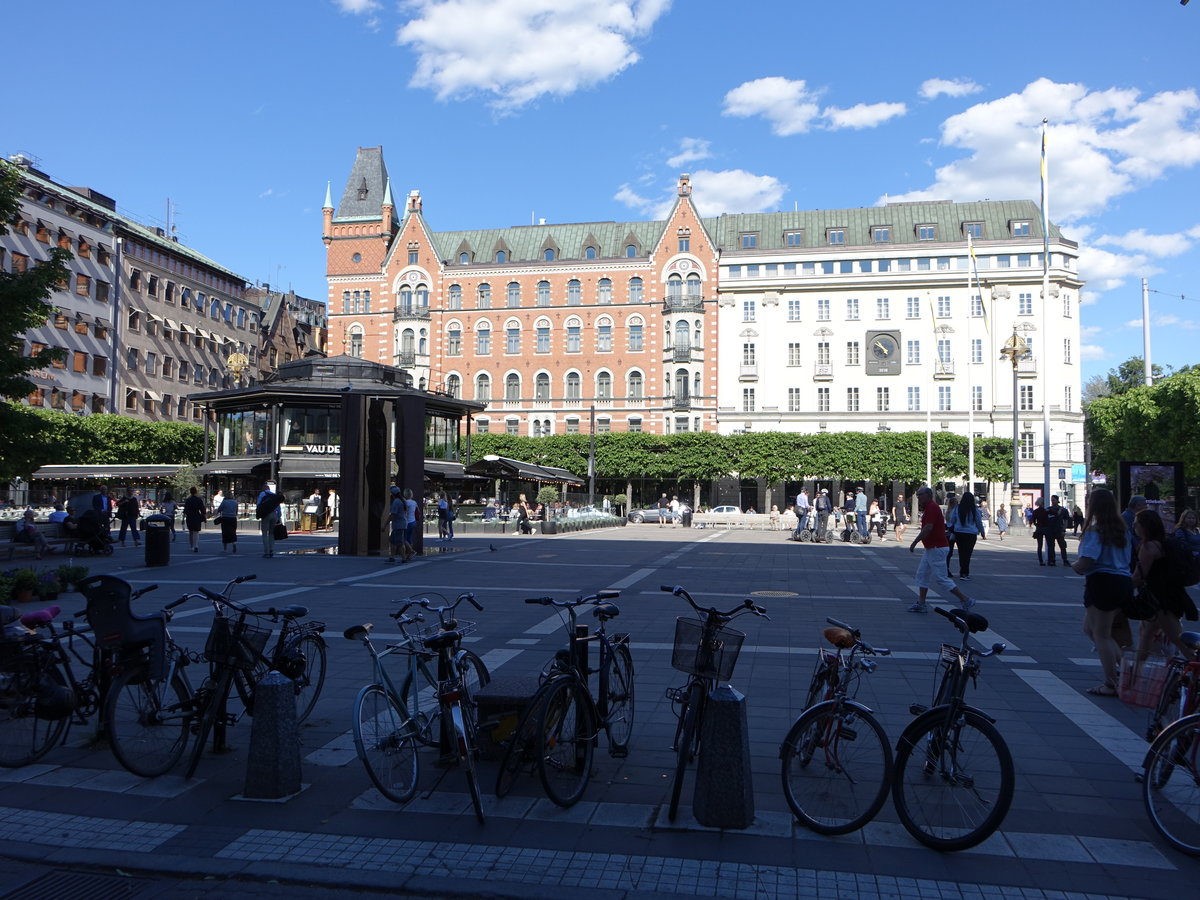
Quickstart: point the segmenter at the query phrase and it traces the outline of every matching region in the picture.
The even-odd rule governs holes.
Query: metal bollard
[[[277,671],[272,671],[256,685],[254,696],[254,714],[243,796],[252,799],[281,799],[297,793],[301,790],[300,748],[296,716],[294,683]]]
[[[755,815],[745,696],[727,684],[716,688],[709,694],[703,723],[693,799],[693,815],[699,823],[708,827],[731,829],[744,829],[752,825]]]

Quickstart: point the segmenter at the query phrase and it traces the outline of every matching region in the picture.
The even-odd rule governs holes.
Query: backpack
[[[1164,543],[1164,551],[1167,562],[1167,570],[1171,581],[1177,585],[1185,587],[1193,586],[1200,582],[1200,556],[1193,552],[1187,539],[1175,535],[1168,538]]]

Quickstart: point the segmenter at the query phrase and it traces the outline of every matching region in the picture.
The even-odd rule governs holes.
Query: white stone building
[[[1016,396],[1021,488],[1027,498],[1040,494],[1043,481],[1043,403],[1049,406],[1051,483],[1055,492],[1084,458],[1081,393],[1078,248],[1051,225],[1049,290],[1043,302],[1042,231],[1039,207],[1031,201],[900,203],[868,208],[722,216],[715,235],[721,249],[718,309],[718,428],[723,434],[746,430],[819,431],[943,431],[1013,439]],[[1000,352],[1016,333],[1029,350],[1015,368]],[[978,265],[969,262],[968,234]]]

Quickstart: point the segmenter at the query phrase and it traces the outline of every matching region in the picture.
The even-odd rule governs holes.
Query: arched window
[[[415,333],[411,328],[403,329],[401,336],[401,352],[405,354],[411,354],[415,353]]]
[[[459,264],[465,265],[469,263],[470,258],[468,252],[460,252],[458,260]]]
[[[361,358],[363,353],[363,334],[361,326],[354,325],[349,329],[349,341],[348,354],[353,357]]]
[[[702,286],[700,276],[696,273],[690,273],[687,278],[686,286],[688,298],[700,299],[702,295]]]
[[[411,289],[407,286],[401,288],[399,295],[399,301],[400,313],[404,315],[408,315],[412,313],[413,309],[413,294]]]
[[[535,400],[550,400],[550,377],[548,373],[540,372],[535,376]]]
[[[675,323],[674,338],[674,349],[687,349],[690,345],[690,330],[689,323],[681,320]]]
[[[503,250],[498,250],[495,255],[495,263],[505,263],[507,260],[507,253]]]
[[[697,319],[694,324],[693,340],[692,344],[694,348],[699,348],[703,346],[702,335],[702,320]]]
[[[585,250],[585,259],[592,260],[597,259],[597,249],[593,246],[588,246]]]
[[[612,303],[612,283],[610,278],[601,278],[598,283],[598,304],[608,305]]]
[[[701,386],[702,384],[700,372],[694,373],[693,382],[693,396],[699,397],[701,393]]]
[[[546,248],[543,253],[544,261],[553,261],[555,258],[555,252],[553,248]]]
[[[613,349],[613,327],[611,318],[607,316],[601,316],[596,323],[596,350],[599,352],[611,352]]]
[[[634,277],[629,280],[629,288],[628,303],[638,303],[642,302],[644,294],[644,288],[643,279],[639,277]]]
[[[508,283],[506,290],[506,305],[509,307],[519,307],[521,296],[521,285],[516,281]]]
[[[612,377],[610,373],[603,371],[597,374],[596,386],[598,399],[611,399],[612,395]]]
[[[578,400],[581,396],[581,378],[579,372],[568,372],[565,380],[566,398],[569,400]]]
[[[630,244],[625,247],[625,256],[628,258],[632,258],[636,257],[637,253],[637,248],[635,244]]]
[[[519,400],[521,396],[520,377],[517,373],[511,373],[506,376],[505,383],[505,399],[511,401]]]
[[[540,318],[535,323],[535,352],[540,353],[551,353],[551,326],[549,320],[545,318]]]
[[[567,305],[580,305],[582,300],[581,283],[578,279],[572,279],[568,282],[567,289]]]
[[[427,355],[428,349],[428,340],[423,330],[418,340],[418,345],[417,350],[420,355]]]
[[[428,308],[429,302],[429,291],[427,286],[423,284],[419,284],[416,289],[415,293],[416,299],[416,304],[417,308]]]
[[[536,290],[536,302],[538,306],[549,306],[551,302],[551,287],[548,281],[543,280],[538,282]]]
[[[487,403],[491,401],[490,378],[487,374],[481,373],[475,378],[475,399],[480,402]]]
[[[688,369],[681,368],[676,371],[674,385],[676,399],[681,399],[686,400],[690,395],[690,381]]]
[[[632,370],[628,376],[628,381],[627,396],[631,399],[641,399],[643,395],[643,376],[641,372],[637,370]]]
[[[482,283],[478,286],[477,293],[477,302],[478,308],[491,308],[491,289],[489,283]]]
[[[667,286],[667,294],[668,298],[682,298],[683,284],[682,277],[677,274],[673,274],[669,276]]]
[[[449,288],[448,305],[450,310],[461,310],[462,306],[462,286],[459,284],[452,284]]]
[[[447,377],[446,385],[446,389],[450,397],[459,398],[461,390],[461,377],[456,374],[452,374]]]
[[[491,328],[489,323],[486,322],[476,323],[475,329],[476,335],[476,355],[490,355],[491,351]]]

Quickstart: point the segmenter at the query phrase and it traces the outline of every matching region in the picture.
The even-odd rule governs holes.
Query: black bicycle
[[[1000,826],[1014,797],[1015,777],[1011,754],[992,717],[963,701],[968,683],[978,681],[981,659],[1004,652],[1006,645],[997,641],[988,652],[976,650],[969,645],[970,635],[988,629],[988,620],[979,614],[935,607],[936,612],[949,620],[962,635],[961,645],[943,644],[938,661],[940,677],[931,707],[914,703],[909,710],[917,717],[906,727],[896,747],[893,792],[894,806],[902,824],[918,841],[935,849],[949,851],[966,849],[986,839]]]
[[[869,656],[887,656],[891,651],[866,644],[858,629],[829,617],[823,635],[836,649],[820,648],[805,707],[781,745],[781,777],[786,798],[797,819],[812,830],[826,834],[844,834],[862,827],[876,815],[885,803],[890,786],[893,758],[887,735],[868,707],[855,700],[862,676],[874,672],[877,663]]]
[[[271,651],[259,654],[252,669],[236,669],[234,676],[234,686],[249,715],[254,713],[254,688],[270,671],[278,671],[292,681],[296,699],[296,723],[303,722],[311,712],[320,695],[326,672],[327,645],[323,636],[326,626],[324,622],[312,620],[300,622],[308,613],[307,607],[295,605],[278,609],[271,608],[259,613],[259,621],[268,620],[273,624],[282,623]]]
[[[634,673],[628,633],[609,635],[605,624],[619,615],[619,608],[611,601],[620,597],[618,590],[602,590],[598,594],[565,601],[549,597],[527,598],[526,603],[553,607],[567,614],[568,648],[558,652],[542,675],[542,684],[526,708],[510,740],[497,779],[496,796],[505,797],[522,769],[536,767],[548,798],[561,807],[570,807],[582,797],[591,775],[591,764],[601,727],[607,735],[610,757],[621,758],[627,756],[634,718]],[[577,626],[577,607],[591,605],[598,625],[590,635],[586,626]],[[590,667],[588,644],[595,641],[599,648],[596,668]],[[592,674],[597,675],[597,695],[592,694],[588,683]]]
[[[738,606],[725,612],[699,606],[683,587],[663,585],[661,590],[685,599],[701,618],[677,617],[672,657],[672,667],[691,676],[682,687],[668,688],[666,695],[676,709],[677,726],[672,749],[677,755],[669,809],[669,819],[673,822],[677,814],[686,768],[699,752],[703,720],[708,696],[718,685],[731,677],[746,634],[726,626],[735,618],[746,613],[769,619],[765,610],[748,599]]]

